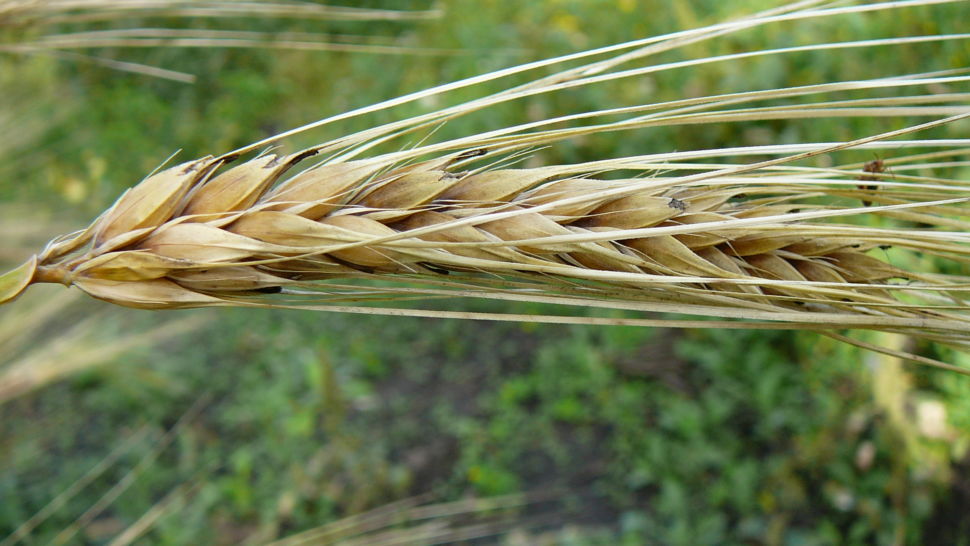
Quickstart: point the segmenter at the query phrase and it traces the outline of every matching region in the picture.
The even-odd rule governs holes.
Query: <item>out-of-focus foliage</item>
[[[153,516],[143,535],[156,543],[260,543],[316,527],[411,496],[429,494],[438,501],[530,491],[553,496],[557,506],[509,508],[520,523],[501,529],[507,543],[642,544],[823,544],[958,543],[970,535],[966,520],[970,381],[960,376],[911,368],[808,333],[659,330],[479,323],[256,310],[219,310],[202,326],[155,346],[145,346],[0,405],[0,537],[11,533],[59,495],[66,496],[30,536],[42,543],[68,531],[88,542],[105,542]],[[178,148],[188,157],[221,152],[307,121],[421,88],[529,60],[721,20],[736,10],[755,11],[772,2],[554,1],[533,3],[461,0],[447,3],[443,19],[416,23],[334,23],[333,32],[386,35],[414,47],[463,49],[464,55],[397,57],[345,53],[158,49],[121,51],[126,59],[198,75],[192,86],[83,63],[0,57],[5,87],[28,97],[47,130],[10,155],[0,174],[0,201],[28,207],[58,231],[81,225]],[[877,50],[793,56],[789,62],[751,60],[599,87],[499,109],[494,118],[455,122],[439,129],[445,135],[472,132],[543,117],[568,108],[605,108],[618,99],[652,101],[709,93],[968,66],[970,53],[954,45],[908,47],[888,64]],[[801,42],[957,31],[969,8],[959,5],[850,17],[833,24],[777,26],[686,49],[692,57]],[[528,161],[581,160],[651,151],[798,141],[805,127],[765,121],[734,130],[641,131],[538,151]],[[195,312],[125,314],[95,302],[84,314],[99,313],[97,344],[121,343],[160,320],[194,321]],[[23,331],[39,349],[67,336],[82,316],[67,315],[45,332]],[[311,143],[364,127],[357,120],[302,137]],[[817,141],[849,134],[834,121],[813,125]],[[24,214],[4,208],[1,235],[11,237]],[[874,119],[853,130],[875,132],[889,127]],[[966,365],[966,354],[933,354],[937,358]],[[0,256],[18,264],[32,247]],[[940,130],[956,137],[965,125]]]

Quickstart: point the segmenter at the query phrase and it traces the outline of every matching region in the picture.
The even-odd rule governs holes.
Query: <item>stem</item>
[[[72,283],[72,272],[68,269],[62,266],[38,266],[30,283],[59,283],[69,287]]]

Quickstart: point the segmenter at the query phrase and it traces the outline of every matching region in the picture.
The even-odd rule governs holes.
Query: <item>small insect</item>
[[[863,167],[863,172],[868,173],[857,177],[857,180],[864,182],[877,182],[882,180],[882,174],[888,172],[885,163],[882,159],[879,158],[866,162]],[[868,184],[861,184],[856,187],[861,190],[870,191],[878,190],[878,185]],[[866,200],[862,200],[863,206],[870,206],[871,202]]]
[[[682,212],[685,212],[687,208],[687,204],[683,201],[675,198],[670,198],[668,205],[671,208],[676,209]]]

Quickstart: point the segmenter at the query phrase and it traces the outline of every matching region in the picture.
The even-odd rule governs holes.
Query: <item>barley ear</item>
[[[0,276],[0,303],[4,303],[12,300],[19,296],[31,282],[34,276],[37,266],[37,260],[36,256],[32,256],[29,260],[20,266]]]

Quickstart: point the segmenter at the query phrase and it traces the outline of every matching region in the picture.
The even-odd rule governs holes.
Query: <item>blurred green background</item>
[[[522,493],[535,501],[486,513],[458,514],[447,523],[458,527],[493,521],[494,533],[483,544],[970,544],[970,379],[909,366],[807,333],[588,327],[473,322],[264,310],[136,312],[69,295],[62,287],[33,287],[28,295],[0,311],[0,535],[5,537],[60,495],[63,499],[25,542],[108,543],[139,524],[143,544],[260,544],[407,499],[430,503]],[[398,55],[257,49],[115,48],[94,54],[196,74],[193,85],[122,72],[87,62],[0,53],[0,227],[2,268],[14,267],[54,235],[81,227],[177,149],[184,158],[225,151],[325,116],[437,84],[540,58],[720,21],[778,4],[774,2],[550,0],[542,3],[459,0],[441,3],[442,17],[430,21],[154,20],[151,24],[206,29],[238,28],[354,35],[403,48]],[[966,42],[886,49],[852,50],[716,64],[518,103],[442,127],[440,138],[477,132],[562,113],[707,94],[970,66]],[[696,148],[847,138],[896,127],[883,119],[803,123],[776,121],[607,135],[537,151],[529,161],[558,162]],[[968,3],[766,27],[666,54],[661,62],[812,42],[954,32],[970,17]],[[288,150],[445,104],[428,101],[312,132],[284,145]],[[970,364],[967,357],[917,345],[913,350],[952,362]],[[374,1],[356,5],[424,10],[430,3]],[[132,29],[147,23],[132,18],[100,26]],[[404,48],[440,48],[452,53],[410,54]],[[8,42],[32,30],[0,28]],[[892,344],[907,341],[870,335],[869,340]],[[538,307],[501,305],[523,313]]]

